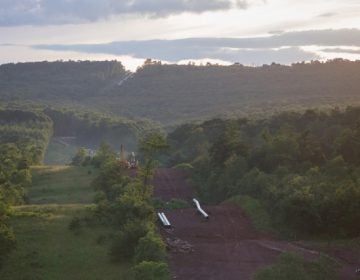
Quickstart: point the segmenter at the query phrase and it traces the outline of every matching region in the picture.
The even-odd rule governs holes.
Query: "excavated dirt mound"
[[[303,255],[307,260],[316,260],[321,253],[303,247],[297,244],[279,240],[257,232],[241,208],[229,205],[219,205],[217,206],[203,206],[204,210],[210,215],[210,219],[204,219],[195,208],[171,210],[163,210],[172,225],[170,229],[161,228],[161,232],[169,250],[170,264],[174,279],[185,280],[243,280],[250,279],[258,268],[276,263],[280,254],[284,252],[296,252]],[[178,170],[168,169],[159,169],[156,174],[153,181],[155,196],[168,200],[172,198],[180,198],[191,202],[193,193],[186,182],[184,174]],[[345,265],[339,272],[339,279],[356,279],[354,267]]]
[[[161,229],[165,240],[170,238],[182,240],[188,242],[192,247],[193,251],[185,253],[170,250],[171,268],[175,279],[187,280],[192,279],[204,280],[209,279],[219,280],[224,279],[230,280],[251,279],[254,272],[260,267],[272,264],[276,262],[280,253],[287,251],[295,251],[301,253],[307,258],[315,259],[319,254],[281,241],[268,241],[266,236],[262,236],[254,230],[246,216],[240,208],[233,206],[213,206],[204,208],[210,216],[208,220],[205,219],[193,209],[170,210],[164,212],[174,227],[170,230]]]

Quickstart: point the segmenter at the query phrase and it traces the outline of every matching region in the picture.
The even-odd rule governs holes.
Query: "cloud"
[[[356,54],[360,54],[360,49],[354,49],[338,48],[324,48],[326,49],[322,49],[319,51],[330,53],[339,53]]]
[[[279,35],[284,33],[286,31],[280,30],[272,30],[268,32],[269,34],[274,35]]]
[[[319,17],[326,18],[333,17],[337,15],[338,15],[338,13],[332,12],[326,12],[328,13],[323,13],[317,16]]]
[[[360,29],[341,29],[339,30],[313,30],[294,32],[287,32],[266,37],[236,38],[193,38],[170,40],[123,41],[101,44],[86,44],[64,45],[34,45],[33,48],[60,51],[74,51],[92,53],[103,53],[119,55],[133,55],[136,57],[146,58],[148,57],[174,61],[187,58],[203,58],[209,55],[229,53],[229,50],[262,50],[277,49],[287,47],[297,48],[301,46],[310,46],[314,45],[327,47],[332,46],[356,46],[360,47]]]
[[[76,51],[82,53],[87,53],[92,54],[96,53],[109,54],[120,56],[127,55],[142,59],[151,58],[159,60],[175,62],[192,59],[199,60],[206,58],[234,62],[240,62],[246,64],[268,64],[274,62],[288,64],[297,61],[303,61],[319,59],[320,57],[314,53],[305,51],[297,47],[293,47],[278,49],[253,49],[231,48],[216,46],[205,46],[193,45],[188,41],[192,40],[196,41],[202,39],[189,39],[184,41],[176,40],[172,41],[154,40],[152,41],[116,42],[108,44],[88,45],[80,45],[62,46],[58,45],[46,46],[33,46],[37,49],[43,49],[57,51]],[[212,39],[207,39],[208,43]]]
[[[236,7],[237,7],[241,9],[247,9],[249,6],[249,2],[245,0],[236,0]]]
[[[305,50],[301,47],[310,46],[314,46],[323,47],[324,52],[338,52],[357,53],[359,52],[348,50],[352,47],[360,47],[360,29],[348,29],[332,30],[328,30],[313,30],[293,32],[286,32],[265,37],[237,38],[191,38],[172,40],[121,41],[102,44],[53,45],[36,45],[31,47],[38,49],[43,49],[57,51],[74,51],[82,53],[97,53],[117,55],[127,55],[138,58],[150,58],[176,62],[181,60],[196,59],[217,59],[225,61],[238,62],[249,64],[259,64],[275,62],[287,64],[298,61],[320,59],[321,57],[315,51]],[[340,46],[346,46],[349,48],[339,49]]]
[[[209,11],[227,10],[232,8],[245,9],[249,6],[249,0],[0,0],[0,26],[34,25],[69,24],[98,21],[99,20],[108,18],[115,15],[134,14],[148,15],[154,17],[161,17],[185,12],[198,13]]]

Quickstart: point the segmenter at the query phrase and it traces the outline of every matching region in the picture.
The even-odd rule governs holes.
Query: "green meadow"
[[[111,234],[111,229],[94,226],[83,226],[74,231],[69,229],[69,225],[73,218],[83,216],[87,208],[92,206],[92,200],[94,196],[94,192],[91,186],[91,182],[96,174],[96,170],[90,168],[63,166],[33,167],[33,184],[28,191],[29,204],[13,208],[11,223],[17,239],[17,249],[9,256],[0,272],[0,279],[5,280],[65,280],[126,279],[129,271],[129,264],[112,263],[108,256],[108,245],[105,237]]]

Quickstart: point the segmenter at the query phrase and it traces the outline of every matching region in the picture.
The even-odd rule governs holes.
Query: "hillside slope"
[[[139,116],[156,120],[166,124],[178,121],[219,116],[237,116],[266,114],[273,113],[282,109],[301,109],[305,108],[349,104],[360,101],[360,62],[351,62],[336,60],[327,63],[297,64],[290,66],[275,65],[259,67],[245,67],[241,65],[225,66],[212,66],[148,65],[138,70],[135,75],[120,87],[114,88],[112,93],[102,103],[113,112],[130,116]]]
[[[59,106],[81,107],[127,118],[144,118],[157,121],[167,125],[197,119],[211,118],[221,116],[242,116],[271,114],[284,109],[299,109],[315,107],[339,106],[360,103],[360,61],[353,62],[339,59],[321,63],[316,61],[308,64],[302,63],[286,66],[275,64],[258,67],[248,67],[241,65],[224,66],[212,65],[203,66],[183,65],[162,65],[154,62],[143,66],[135,73],[126,72],[120,62],[52,62],[10,64],[0,66],[0,101],[6,102],[20,100],[34,101]]]

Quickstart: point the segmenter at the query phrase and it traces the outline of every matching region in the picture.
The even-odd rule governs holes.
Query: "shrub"
[[[147,225],[142,221],[133,220],[129,222],[125,225],[123,230],[114,238],[112,245],[110,249],[110,255],[113,261],[128,260],[134,256],[135,250],[140,238],[145,236],[149,230]]]
[[[164,261],[165,259],[165,251],[166,247],[161,238],[150,231],[147,235],[141,238],[140,239],[137,246],[135,250],[135,254],[134,259],[136,263],[139,263],[143,261]]]
[[[333,280],[337,279],[337,278],[334,266],[329,260],[325,259],[321,259],[317,261],[312,262],[304,260],[301,256],[291,253],[285,253],[281,255],[279,263],[272,266],[266,268],[262,268],[257,271],[254,278],[256,280],[285,280],[289,279],[296,280]]]
[[[81,219],[78,217],[73,217],[68,226],[69,230],[76,231],[80,229],[81,225]]]
[[[170,280],[171,278],[169,269],[166,263],[160,262],[150,262],[144,261],[137,265],[133,268],[134,278],[136,280]]]

